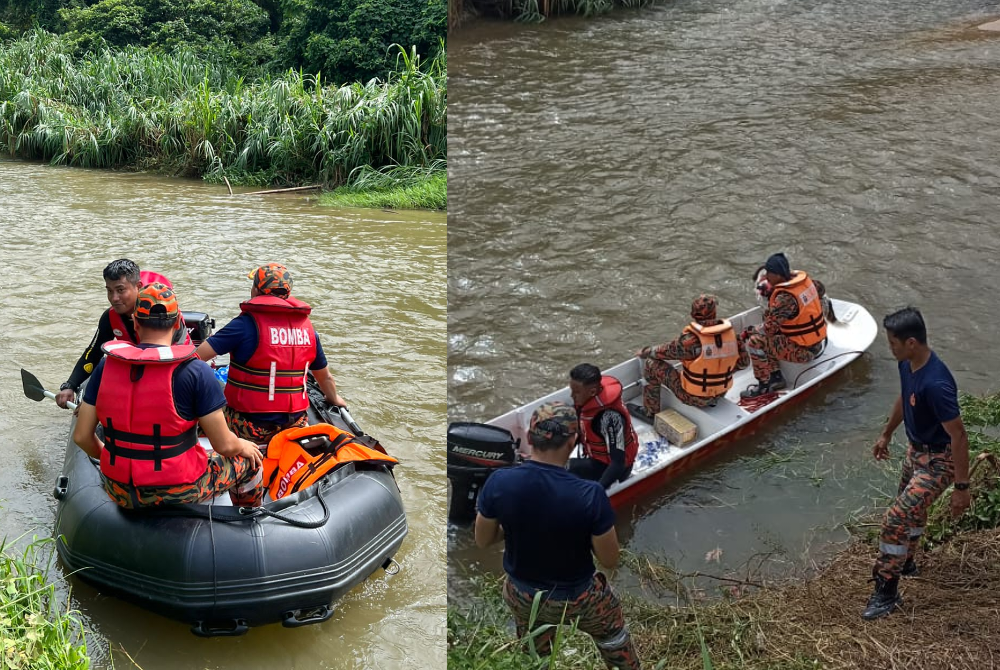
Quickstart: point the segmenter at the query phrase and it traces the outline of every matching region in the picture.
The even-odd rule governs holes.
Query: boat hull
[[[124,510],[110,500],[101,484],[99,466],[71,441],[67,447],[63,471],[55,491],[58,502],[55,531],[59,556],[67,571],[104,591],[109,591],[152,611],[191,624],[194,632],[203,635],[233,635],[245,632],[249,627],[278,622],[290,627],[323,621],[332,614],[332,604],[379,569],[388,566],[408,532],[401,495],[389,467],[382,465],[348,463],[305,490],[264,505],[271,514],[244,518],[222,497],[210,505],[183,505],[167,511]]]

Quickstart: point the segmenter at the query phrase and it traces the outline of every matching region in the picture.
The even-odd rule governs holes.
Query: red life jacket
[[[308,410],[309,402],[306,393],[306,377],[309,367],[316,358],[317,350],[313,328],[308,316],[311,310],[310,306],[294,298],[285,299],[267,295],[261,295],[241,303],[241,310],[252,317],[257,327],[258,343],[253,355],[245,362],[230,361],[228,380],[225,389],[225,398],[234,410],[245,413],[296,413]]]
[[[139,344],[133,338],[130,332],[125,326],[124,321],[112,307],[109,311],[109,316],[115,340],[125,341],[134,344]],[[181,327],[175,331],[172,340],[174,344],[180,344],[189,345],[193,344],[190,337],[190,334],[182,322]],[[183,320],[183,312],[179,317]]]
[[[586,456],[610,465],[608,449],[603,437],[596,429],[600,414],[607,410],[614,410],[623,415],[625,443],[625,463],[627,467],[633,464],[638,450],[638,440],[628,412],[622,400],[622,388],[619,380],[605,374],[601,380],[602,389],[598,395],[592,398],[583,406],[577,409],[582,442]]]
[[[197,440],[197,420],[187,420],[178,415],[173,400],[173,373],[180,364],[195,357],[193,345],[141,348],[125,342],[108,342],[102,348],[106,355],[103,374],[95,405],[97,417],[104,429],[105,446],[100,455],[101,472],[107,477],[117,482],[137,486],[167,486],[192,483],[204,474],[207,466],[207,455]],[[133,370],[140,369],[138,379],[133,382]]]

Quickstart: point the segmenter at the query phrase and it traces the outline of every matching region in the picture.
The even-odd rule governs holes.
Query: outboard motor
[[[202,342],[210,336],[213,332],[215,324],[215,320],[209,317],[206,313],[186,311],[182,311],[182,315],[193,345],[197,347]]]
[[[492,425],[468,422],[456,422],[449,425],[447,436],[447,475],[451,483],[452,491],[448,516],[449,520],[458,523],[469,523],[475,518],[476,503],[480,490],[487,479],[495,470],[514,465],[517,460],[517,450],[521,440],[515,440],[509,431]]]

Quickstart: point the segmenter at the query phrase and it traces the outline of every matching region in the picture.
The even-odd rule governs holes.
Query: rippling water
[[[378,573],[340,601],[332,618],[324,624],[289,630],[276,625],[253,629],[244,638],[203,640],[190,635],[187,627],[103,595],[73,579],[72,601],[90,632],[89,647],[97,667],[132,668],[121,647],[145,670],[224,668],[432,668],[445,666],[445,544],[442,536],[445,514],[444,458],[439,438],[445,430],[446,221],[441,213],[329,209],[301,196],[230,197],[225,189],[198,182],[0,161],[0,265],[0,301],[6,333],[0,340],[0,426],[5,464],[1,472],[0,532],[9,538],[50,535],[56,509],[51,487],[61,469],[70,416],[50,401],[35,404],[23,397],[18,367],[27,368],[52,390],[65,380],[94,331],[101,311],[107,307],[101,269],[113,258],[128,257],[171,278],[182,308],[211,313],[220,327],[238,313],[238,303],[249,296],[248,270],[273,259],[287,264],[295,277],[295,294],[315,308],[312,316],[342,394],[360,425],[402,461],[396,472],[411,529],[396,558],[403,570],[393,578]]]
[[[996,260],[1000,246],[1000,128],[995,121],[1000,80],[1000,36],[973,28],[998,13],[995,3],[956,0],[922,5],[876,0],[868,3],[684,0],[595,20],[560,19],[533,26],[481,23],[456,32],[449,42],[449,419],[486,420],[565,384],[568,370],[582,360],[609,367],[641,346],[673,338],[683,326],[691,299],[702,291],[718,294],[723,312],[736,312],[752,305],[750,274],[772,251],[786,251],[792,263],[824,281],[832,295],[864,304],[877,318],[911,302],[925,311],[933,345],[970,393],[998,389]],[[619,514],[618,531],[628,549],[667,556],[683,569],[705,568],[706,553],[722,549],[721,571],[768,553],[778,574],[800,569],[846,536],[838,524],[891,489],[894,474],[871,465],[870,447],[899,388],[894,365],[881,335],[867,356],[802,406],[704,469],[667,487],[660,496]],[[499,549],[475,550],[469,529],[449,529],[449,593],[463,597],[467,575],[500,568]]]

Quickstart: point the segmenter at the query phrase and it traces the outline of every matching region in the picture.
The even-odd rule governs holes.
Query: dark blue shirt
[[[259,335],[256,323],[250,314],[242,313],[209,338],[207,342],[217,354],[230,354],[230,361],[245,365],[255,352],[259,341]],[[257,422],[267,422],[283,425],[298,418],[302,413],[252,413],[247,415]],[[313,337],[316,344],[316,357],[309,367],[310,371],[326,368],[328,363],[317,334],[313,328]]]
[[[925,365],[912,373],[909,361],[903,361],[898,364],[901,384],[903,416],[906,433],[911,443],[925,445],[945,445],[950,443],[951,439],[942,424],[960,416],[956,383],[948,368],[935,353],[931,351],[931,356]]]
[[[195,359],[181,365],[173,373],[173,383],[174,405],[179,415],[186,420],[192,420],[210,414],[226,405],[226,401],[221,387],[211,367],[203,361]],[[84,392],[82,401],[95,406],[98,392],[103,376],[103,371],[107,358],[100,361],[92,374]],[[159,345],[139,344],[139,348],[145,349]]]
[[[259,339],[257,326],[252,316],[246,313],[241,313],[220,330],[208,338],[207,342],[217,354],[230,354],[231,361],[245,365],[250,359],[256,350]],[[313,337],[316,344],[316,358],[309,366],[310,371],[327,367],[328,363],[317,334],[313,331]]]
[[[596,571],[592,555],[592,537],[604,534],[613,527],[615,518],[608,496],[598,482],[581,479],[563,468],[535,461],[528,461],[521,465],[496,471],[487,480],[478,498],[478,511],[486,518],[499,521],[504,530],[505,544],[503,564],[505,570],[518,585],[547,590],[587,585]]]

